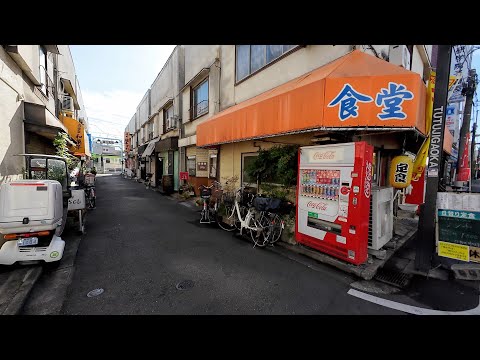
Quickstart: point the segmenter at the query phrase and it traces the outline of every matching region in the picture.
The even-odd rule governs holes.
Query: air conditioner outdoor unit
[[[176,124],[177,118],[175,117],[170,117],[168,118],[167,119],[166,128],[169,129],[171,129],[176,128]]]
[[[62,104],[62,108],[63,110],[72,111],[73,113],[74,109],[74,105],[73,100],[71,96],[63,96]]]
[[[384,245],[392,239],[393,235],[393,187],[372,187],[372,193],[370,199],[371,207],[369,221],[368,244],[368,248],[376,250],[380,250]]]
[[[406,45],[390,45],[389,56],[389,62],[403,67],[406,69],[410,70],[411,68],[410,60],[411,56],[410,52],[407,47]]]

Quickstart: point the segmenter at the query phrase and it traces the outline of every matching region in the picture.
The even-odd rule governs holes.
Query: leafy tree
[[[68,170],[71,171],[75,169],[79,162],[79,159],[70,153],[67,145],[67,141],[68,135],[62,132],[59,132],[53,141],[53,143],[56,148],[56,155],[61,157],[65,159],[67,164]]]
[[[259,179],[260,183],[275,183],[280,184],[286,187],[292,186],[296,184],[298,168],[298,151],[299,145],[277,145],[269,149],[263,149],[259,151],[259,154],[245,169],[249,176]]]

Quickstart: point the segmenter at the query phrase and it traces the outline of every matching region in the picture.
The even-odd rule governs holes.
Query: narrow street
[[[62,308],[62,314],[402,314],[400,312],[373,304],[348,295],[349,284],[357,280],[342,272],[326,266],[316,270],[271,251],[252,247],[251,243],[215,227],[198,224],[198,213],[170,198],[146,189],[142,184],[116,176],[97,178],[97,208],[87,222],[87,232],[78,249],[73,279]],[[175,285],[186,280],[193,282],[193,287],[179,291]],[[87,292],[100,287],[105,291],[97,297],[87,297]]]

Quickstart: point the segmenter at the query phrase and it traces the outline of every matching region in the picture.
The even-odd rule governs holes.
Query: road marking
[[[381,298],[352,289],[347,292],[350,296],[351,295],[359,298],[379,305],[397,310],[408,313],[418,315],[480,315],[480,304],[475,308],[469,310],[461,311],[442,311],[423,308],[418,307],[404,304]]]

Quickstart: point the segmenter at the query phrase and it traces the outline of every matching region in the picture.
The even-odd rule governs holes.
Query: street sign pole
[[[443,143],[445,128],[445,121],[448,91],[452,45],[438,45],[438,52],[433,109],[433,113],[430,134],[430,144],[428,156],[428,166],[426,169],[426,188],[425,203],[422,207],[422,212],[419,223],[415,261],[415,267],[417,271],[427,273],[431,268],[431,263],[433,255],[435,251],[436,207],[436,201],[440,178],[443,177]]]

